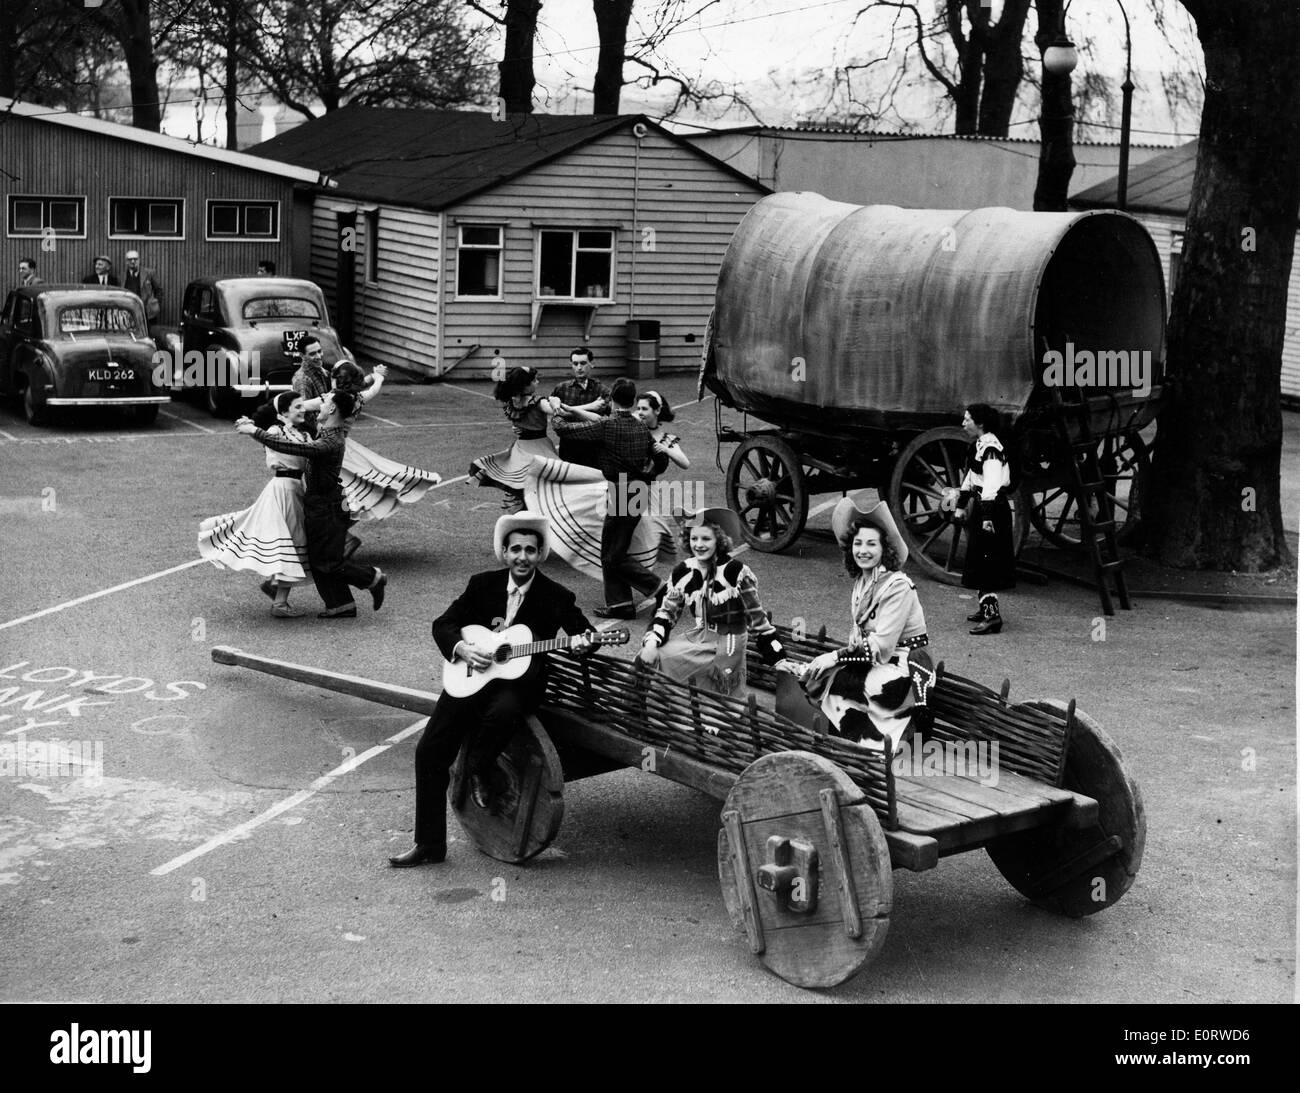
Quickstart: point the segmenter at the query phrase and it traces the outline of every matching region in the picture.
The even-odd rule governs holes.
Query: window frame
[[[56,239],[87,239],[87,196],[81,195],[39,194],[6,194],[6,238],[40,240],[46,238],[45,231],[52,230]],[[35,231],[16,231],[14,218],[16,202],[41,202],[41,227]],[[72,203],[77,208],[78,231],[62,231],[50,225],[50,205],[57,202]]]
[[[617,303],[616,283],[618,244],[618,229],[608,226],[591,227],[585,226],[570,227],[551,225],[536,225],[533,286],[534,299],[544,303],[573,304],[586,306]],[[578,256],[582,252],[608,254],[609,262],[608,295],[601,297],[578,295],[557,295],[543,294],[541,288],[542,241],[544,233],[571,235],[570,260],[571,287],[576,293],[578,272]],[[582,233],[607,233],[611,241],[608,248],[579,247],[579,238]]]
[[[185,226],[186,199],[166,197],[135,197],[123,195],[110,195],[107,200],[107,238],[114,240],[184,241],[186,237]],[[147,222],[149,214],[148,206],[155,204],[163,204],[173,207],[176,212],[177,229],[175,233],[152,232],[147,229],[143,232],[130,233],[118,232],[115,226],[115,211],[117,203],[129,203],[144,207]]]
[[[276,243],[281,242],[281,204],[280,200],[266,199],[205,198],[204,223],[205,242],[218,243],[231,242]],[[238,231],[234,234],[213,234],[213,211],[216,206],[234,206],[238,211]],[[269,208],[274,218],[272,235],[251,234],[247,233],[247,214],[250,208]]]
[[[505,300],[504,285],[504,260],[506,223],[500,222],[479,222],[457,222],[455,279],[453,290],[453,300],[462,301],[499,302]],[[462,268],[461,255],[465,250],[480,252],[493,252],[497,254],[497,290],[495,294],[461,293],[460,278]],[[496,245],[464,243],[464,232],[465,228],[492,228],[498,232],[498,241]]]

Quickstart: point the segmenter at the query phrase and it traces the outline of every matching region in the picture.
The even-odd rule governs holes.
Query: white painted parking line
[[[197,847],[152,870],[150,876],[164,876],[215,849],[246,837],[263,824],[304,802],[339,778],[409,737],[425,725],[427,718],[422,718],[389,738],[385,742],[360,753],[311,783],[308,787],[277,803],[252,819],[223,832]]]
[[[806,518],[810,518],[834,507],[843,497],[837,496],[827,501],[820,503],[809,510]]]
[[[494,396],[488,393],[474,390],[451,383],[440,383],[441,386],[460,391],[469,394],[493,400]]]
[[[159,411],[164,416],[173,419],[207,434],[213,434],[218,431],[198,424],[180,416],[166,411]]]
[[[0,438],[8,440],[15,441],[19,439],[19,438],[7,432],[0,430]]]
[[[200,558],[189,562],[126,582],[113,587],[89,594],[19,618],[0,623],[0,631],[15,626],[121,591],[206,563],[206,559]]]
[[[362,415],[364,417],[373,419],[395,427],[404,427],[399,423],[382,417],[366,410]]]

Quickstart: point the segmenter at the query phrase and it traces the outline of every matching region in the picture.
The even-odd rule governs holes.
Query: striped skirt
[[[340,477],[346,508],[354,517],[380,521],[395,512],[399,506],[418,502],[429,489],[441,481],[440,475],[396,462],[381,456],[349,437],[346,444]]]
[[[508,490],[525,490],[529,469],[535,457],[554,460],[558,458],[558,454],[550,439],[545,437],[534,439],[519,439],[507,450],[475,459],[470,465],[470,475],[477,479],[479,485]]]
[[[310,576],[303,516],[303,481],[285,477],[272,477],[252,506],[244,510],[207,519],[200,524],[197,549],[202,557],[220,568],[251,571],[267,578],[274,578],[285,584],[302,583]]]

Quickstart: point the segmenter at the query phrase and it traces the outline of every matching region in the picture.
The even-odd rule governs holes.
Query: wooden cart
[[[1017,550],[1032,525],[1057,546],[1083,547],[1087,520],[1101,507],[1113,510],[1120,537],[1137,522],[1150,459],[1141,432],[1154,420],[1159,398],[1165,322],[1165,293],[1159,254],[1142,224],[1121,212],[1042,214],[999,208],[964,211],[852,206],[805,193],[781,193],[761,200],[740,224],[723,261],[699,384],[718,395],[717,441],[737,444],[725,472],[728,504],[741,516],[748,542],[762,551],[783,551],[802,534],[812,496],[873,486],[888,501],[917,566],[933,578],[956,583],[965,562],[962,526],[942,503],[945,488],[959,485],[970,441],[959,425],[965,405],[985,401],[1013,422],[1008,442],[1021,482],[1013,500]],[[1048,352],[1062,353],[1070,379],[1082,379],[1084,355],[1094,363],[1090,376],[1125,381],[1049,388],[1042,381]],[[1102,485],[1089,498],[1075,472],[1081,447],[1092,450]],[[723,406],[745,414],[739,428],[722,422]]]
[[[828,733],[826,723],[805,704],[792,716],[680,684],[622,660],[553,655],[545,703],[498,760],[496,803],[490,811],[477,807],[467,792],[462,751],[448,793],[465,833],[483,853],[507,863],[524,863],[550,845],[561,827],[564,782],[632,766],[702,791],[722,802],[718,840],[719,875],[726,908],[755,955],[774,973],[800,987],[829,987],[849,979],[868,964],[883,945],[892,911],[892,869],[929,870],[944,856],[983,847],[1012,886],[1037,905],[1073,918],[1094,913],[1116,902],[1133,885],[1146,837],[1141,795],[1107,734],[1070,702],[1009,703],[1007,696],[943,671],[929,695],[934,724],[906,757],[868,751]],[[438,695],[267,659],[219,646],[211,654],[218,663],[249,668],[418,713],[431,713]],[[802,658],[832,648],[822,637],[809,639],[784,630],[780,636],[788,651]],[[996,777],[978,776],[962,758],[996,745]],[[750,683],[771,690],[779,677],[750,653]]]

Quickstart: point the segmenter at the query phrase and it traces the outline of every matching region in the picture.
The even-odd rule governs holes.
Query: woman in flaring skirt
[[[198,531],[199,555],[220,568],[251,571],[264,577],[262,590],[273,597],[272,616],[279,618],[299,617],[304,613],[288,602],[291,589],[310,578],[303,514],[303,477],[306,459],[266,450],[266,464],[274,474],[252,506],[244,510],[203,520]],[[306,403],[293,392],[283,392],[272,402],[260,407],[255,418],[263,429],[297,442],[310,439],[302,430]]]
[[[380,392],[388,369],[383,365],[376,365],[369,380],[358,366],[349,361],[340,361],[331,369],[332,389],[352,393],[358,399],[354,411],[342,424],[348,435],[340,477],[346,507],[354,519],[382,520],[394,513],[400,506],[417,502],[434,486],[442,481],[439,474],[400,463],[377,454],[350,435],[350,428],[360,416],[365,405]]]
[[[537,396],[537,370],[522,366],[511,368],[505,378],[496,384],[493,396],[499,401],[518,438],[509,449],[476,459],[470,465],[469,476],[477,481],[479,486],[490,486],[503,490],[506,495],[502,502],[502,511],[508,515],[523,511],[528,471],[535,458],[558,459],[558,453],[547,434],[550,417],[563,408],[559,398]]]

